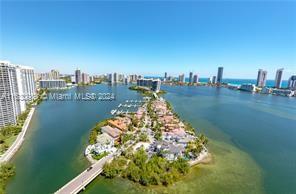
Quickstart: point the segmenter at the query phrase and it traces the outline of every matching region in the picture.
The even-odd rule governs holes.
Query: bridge
[[[69,182],[57,191],[56,190],[55,194],[76,194],[85,189],[85,187],[103,171],[103,167],[105,163],[110,161],[112,160],[114,156],[113,154],[109,154],[94,164],[89,168],[85,170],[76,177]]]

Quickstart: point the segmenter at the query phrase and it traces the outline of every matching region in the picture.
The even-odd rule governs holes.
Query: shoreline
[[[27,131],[31,120],[35,111],[35,107],[32,107],[22,127],[22,129],[20,133],[18,135],[16,139],[13,143],[4,154],[1,155],[0,159],[0,163],[2,163],[9,162],[11,159],[16,153],[20,148],[22,144],[25,139],[25,135]]]

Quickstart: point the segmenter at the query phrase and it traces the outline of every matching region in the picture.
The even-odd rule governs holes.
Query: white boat
[[[118,110],[114,109],[110,111],[112,112],[111,113],[112,115],[116,113],[116,111]]]

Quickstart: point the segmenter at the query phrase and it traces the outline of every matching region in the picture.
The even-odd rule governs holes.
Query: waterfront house
[[[98,134],[96,141],[98,143],[104,145],[108,145],[113,146],[114,144],[114,138],[107,134],[108,133],[104,133],[99,135]]]
[[[120,135],[121,135],[121,131],[119,129],[111,127],[111,126],[108,125],[106,126],[101,127],[101,131],[102,133],[106,133],[116,140],[119,139]]]
[[[108,120],[108,124],[111,126],[121,130],[122,131],[126,131],[128,129],[128,125],[132,122],[131,121],[128,117],[119,117],[113,120]]]

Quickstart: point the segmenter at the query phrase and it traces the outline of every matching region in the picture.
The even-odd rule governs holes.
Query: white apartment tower
[[[34,69],[30,67],[22,66],[17,66],[15,67],[16,71],[16,74],[18,90],[19,97],[18,98],[20,105],[21,112],[24,112],[26,109],[26,104],[33,101],[35,97],[36,93],[36,88],[34,75]]]
[[[18,90],[16,74],[16,70],[14,66],[9,63],[11,62],[5,61],[1,61],[0,64],[0,127],[3,127],[12,124],[16,124],[17,118],[17,117],[20,113],[20,106],[19,102],[16,98],[18,94]]]
[[[26,110],[26,103],[32,101],[35,96],[36,88],[34,80],[34,71],[31,67],[18,66],[10,64],[10,62],[6,61],[0,61],[0,128],[12,124],[16,124],[17,118],[20,113]]]
[[[255,84],[259,87],[264,87],[266,85],[267,75],[267,71],[260,69],[258,71],[257,80],[257,84]]]
[[[285,69],[282,68],[280,69],[278,69],[276,73],[275,82],[275,87],[277,88],[281,88],[282,80],[283,70]]]

